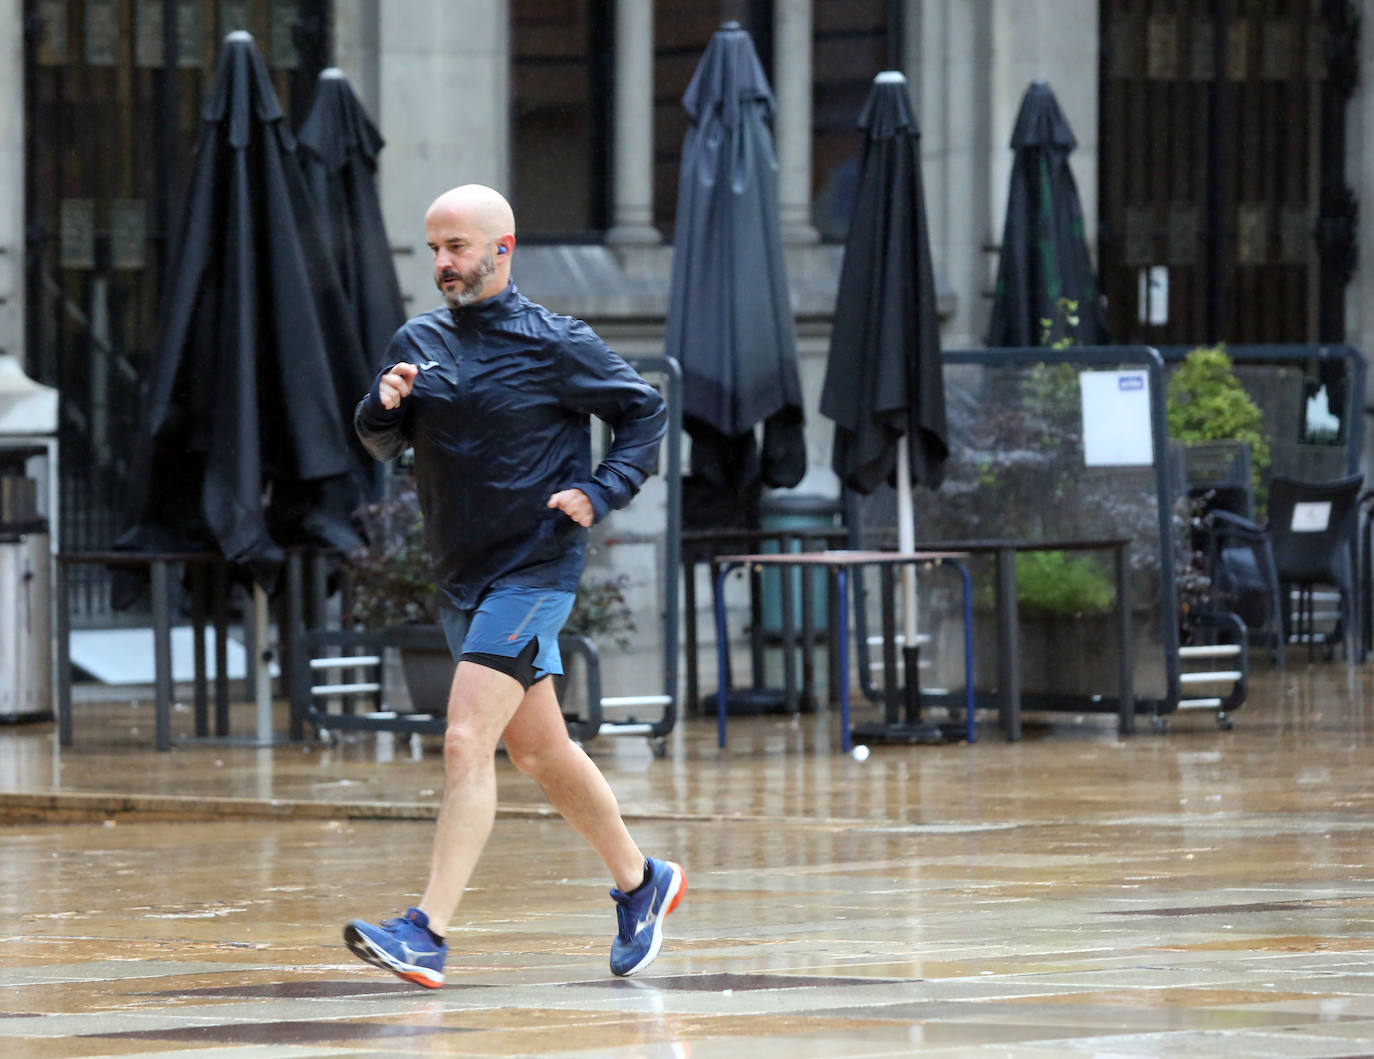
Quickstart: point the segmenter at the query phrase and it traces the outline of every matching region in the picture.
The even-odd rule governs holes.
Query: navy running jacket
[[[417,487],[437,584],[457,608],[473,609],[489,587],[500,584],[574,591],[582,573],[587,531],[561,511],[546,506],[554,492],[578,487],[590,498],[596,521],[630,501],[654,467],[668,419],[664,399],[582,321],[554,313],[526,299],[511,282],[501,294],[456,311],[443,306],[409,320],[392,338],[376,381],[355,412],[355,428],[364,446],[377,460],[391,460],[413,445]],[[419,366],[412,393],[396,410],[383,409],[377,390],[381,374],[400,361]],[[593,415],[611,425],[615,440],[594,473],[590,465],[590,419]]]

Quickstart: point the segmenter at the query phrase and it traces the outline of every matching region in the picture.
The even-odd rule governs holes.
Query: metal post
[[[256,735],[258,743],[270,743],[273,737],[272,724],[272,690],[269,666],[272,653],[269,643],[269,629],[270,621],[267,592],[255,582],[253,586],[254,624],[256,632],[254,638],[254,655],[250,662],[254,669],[254,693],[256,708]]]
[[[72,700],[70,654],[70,607],[67,584],[67,563],[60,558],[55,565],[55,583],[54,604],[56,611],[57,702],[59,742],[61,747],[71,747],[73,742]]]
[[[169,593],[170,581],[167,562],[155,558],[151,564],[151,585],[155,672],[155,731],[156,747],[160,752],[171,748],[170,718],[173,681],[170,636]]]
[[[1000,697],[999,720],[1008,741],[1021,739],[1019,641],[1015,563],[1016,553],[1013,547],[999,547],[996,554],[997,575],[996,601],[998,620],[998,661]]]
[[[781,622],[784,703],[787,709],[794,712],[799,710],[795,665],[796,637],[794,607],[796,594],[793,583],[794,567],[784,566],[779,569],[782,613]],[[780,540],[779,551],[784,551],[788,542]]]
[[[208,707],[207,656],[205,643],[206,621],[206,571],[203,563],[193,560],[188,560],[187,570],[191,586],[193,652],[194,662],[194,727],[196,738],[206,738],[209,733]]]
[[[229,591],[228,566],[224,559],[215,559],[211,573],[212,591],[212,612],[215,630],[215,736],[223,738],[229,734],[228,620]]]
[[[292,549],[286,555],[286,621],[282,636],[283,646],[280,663],[290,705],[289,738],[295,742],[304,739],[304,717],[299,707],[308,699],[307,689],[297,688],[301,668],[297,661],[306,655],[303,639],[305,628],[304,608],[303,559],[299,550]]]
[[[1130,610],[1128,576],[1126,557],[1126,545],[1118,544],[1114,549],[1115,590],[1118,615],[1118,683],[1119,705],[1119,731],[1123,734],[1132,734],[1135,729],[1132,662],[1131,653],[1131,631],[1132,619]]]

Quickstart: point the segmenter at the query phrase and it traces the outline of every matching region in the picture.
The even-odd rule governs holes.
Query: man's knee
[[[480,729],[466,723],[450,721],[445,730],[443,744],[445,765],[449,768],[464,768],[485,759],[490,759],[496,748],[496,743]]]
[[[536,741],[528,743],[515,743],[507,738],[506,749],[511,763],[523,773],[537,780],[567,766],[570,753],[577,753],[577,748],[567,735],[566,730],[549,733]]]

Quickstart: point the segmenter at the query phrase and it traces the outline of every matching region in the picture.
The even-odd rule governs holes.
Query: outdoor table
[[[230,699],[228,669],[230,566],[219,553],[146,553],[121,551],[63,552],[57,556],[54,593],[57,625],[57,714],[60,746],[73,746],[72,679],[70,657],[72,567],[103,566],[146,571],[149,581],[154,663],[154,745],[159,752],[172,748],[171,720],[174,694],[171,637],[177,591],[173,581],[173,569],[185,567],[190,590],[193,661],[194,732],[197,739],[211,739],[209,703],[210,670],[204,635],[210,625],[214,630],[214,739],[230,738]],[[324,612],[329,562],[339,554],[331,549],[287,549],[286,554],[287,619],[280,628],[282,655],[289,661],[294,655],[294,633],[305,628],[306,612],[318,617]],[[304,716],[292,710],[290,739],[304,738]],[[307,598],[303,568],[308,571],[310,592]]]
[[[714,586],[719,573],[718,555],[725,549],[774,548],[779,552],[812,551],[842,545],[848,535],[844,529],[772,529],[723,528],[710,530],[683,530],[682,535],[682,560],[684,579],[686,702],[688,711],[695,714],[701,701],[698,676],[699,642],[697,620],[696,567],[702,563],[709,564],[710,584]],[[756,570],[751,576],[751,596],[750,654],[754,689],[763,689],[764,633],[763,583]],[[805,642],[816,632],[811,617],[810,580],[802,580],[801,635]],[[789,687],[785,700],[788,709],[796,709],[798,704]],[[785,595],[790,589],[790,579],[785,579],[781,590]],[[810,656],[808,651],[802,655],[808,666]]]
[[[818,552],[726,555],[716,557],[714,561],[718,568],[715,597],[715,609],[718,669],[717,705],[719,746],[726,746],[726,722],[729,687],[729,646],[727,637],[724,586],[729,574],[740,566],[825,569],[833,573],[838,604],[836,618],[836,667],[841,715],[842,749],[847,752],[851,747],[850,707],[848,578],[850,569],[863,566],[952,565],[961,573],[965,619],[966,726],[968,741],[975,740],[972,634],[972,596],[971,579],[962,561],[968,557],[964,550],[907,552],[831,550]],[[790,599],[783,602],[784,621],[790,624]],[[790,691],[792,667],[789,659],[784,666]]]
[[[1126,555],[1130,541],[1126,538],[1073,538],[1049,540],[1012,539],[992,539],[933,542],[929,547],[955,549],[968,554],[992,553],[996,560],[995,598],[998,632],[999,724],[1009,741],[1019,740],[1022,734],[1019,642],[1018,599],[1015,565],[1015,553],[1034,551],[1112,551],[1114,563],[1116,633],[1118,646],[1118,728],[1123,735],[1134,732],[1133,670],[1131,662],[1129,594]]]
[[[208,734],[208,699],[207,662],[203,632],[209,619],[213,621],[216,635],[215,716],[217,734],[227,734],[229,709],[227,665],[229,575],[223,556],[213,553],[146,553],[105,551],[58,554],[56,574],[55,604],[57,616],[58,683],[57,706],[60,746],[69,747],[73,742],[70,637],[71,633],[68,568],[80,565],[97,565],[147,569],[150,581],[155,678],[154,691],[155,747],[161,751],[170,750],[173,689],[171,650],[172,596],[171,568],[184,564],[192,573],[195,726],[198,737]]]

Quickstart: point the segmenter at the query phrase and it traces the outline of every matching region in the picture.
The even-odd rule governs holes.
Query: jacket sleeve
[[[412,435],[408,404],[405,400],[397,409],[387,409],[382,405],[379,394],[380,377],[394,364],[413,359],[402,347],[404,330],[394,336],[388,348],[383,367],[374,379],[370,391],[356,406],[354,416],[354,429],[366,451],[376,460],[385,462],[394,459],[410,447]]]
[[[603,342],[588,326],[578,321],[567,337],[561,354],[562,404],[570,409],[595,416],[611,426],[614,441],[588,482],[572,482],[568,487],[581,489],[592,503],[596,522],[611,511],[626,506],[655,468],[658,450],[667,428],[667,410],[664,398]]]

